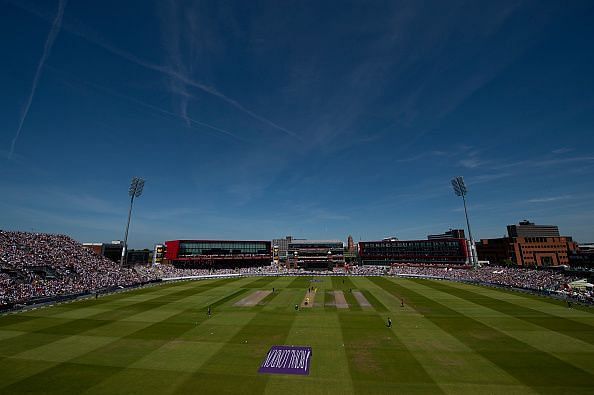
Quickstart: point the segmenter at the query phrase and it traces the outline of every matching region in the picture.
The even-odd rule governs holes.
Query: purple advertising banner
[[[286,374],[309,375],[309,368],[312,352],[311,347],[295,346],[272,346],[265,358],[258,371],[260,373]]]

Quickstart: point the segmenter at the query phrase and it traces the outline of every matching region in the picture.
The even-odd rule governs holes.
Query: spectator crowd
[[[576,279],[558,272],[510,267],[489,266],[472,269],[423,266],[394,266],[392,269],[392,274],[397,275],[413,275],[429,277],[436,277],[453,280],[471,281],[501,285],[520,288],[524,288],[542,291],[550,291],[559,289],[570,282],[575,281]]]
[[[412,276],[431,277],[459,281],[469,281],[479,283],[526,289],[536,291],[548,293],[556,293],[561,296],[570,297],[590,304],[594,303],[594,290],[584,288],[580,289],[571,287],[571,283],[580,278],[560,272],[545,270],[539,270],[517,267],[487,266],[471,269],[424,266],[412,266],[402,265],[391,267],[391,274],[402,276]]]
[[[67,236],[37,233],[0,231],[0,304],[19,303],[38,298],[95,291],[111,287],[128,286],[146,281],[144,277],[135,270],[121,267],[116,263],[85,248],[81,244]]]
[[[556,292],[574,297],[590,303],[594,301],[593,290],[574,290],[567,285],[578,278],[559,272],[509,267],[494,267],[490,266],[473,269],[414,265],[384,266],[352,266],[336,271],[309,271],[302,269],[289,269],[275,265],[232,269],[184,269],[165,264],[152,266],[142,265],[131,268],[123,268],[116,263],[85,248],[81,244],[67,236],[37,233],[0,231],[0,306],[28,302],[40,298],[100,291],[106,289],[131,286],[155,280],[180,277],[233,274],[246,275],[337,275],[347,273],[351,275],[389,275],[431,277],[460,281],[468,281],[541,291]]]

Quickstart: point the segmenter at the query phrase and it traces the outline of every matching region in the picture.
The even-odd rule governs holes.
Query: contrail
[[[176,2],[172,0],[168,5],[165,10],[163,18],[168,18],[165,24],[167,33],[163,35],[167,38],[168,42],[165,46],[169,54],[171,61],[178,70],[185,71],[186,69],[180,48],[182,35],[180,30],[181,26],[177,23],[180,12]],[[173,78],[168,78],[170,92],[179,98],[179,110],[187,125],[190,126],[190,121],[188,118],[188,107],[191,96],[189,93],[186,85]]]
[[[128,52],[115,47],[99,37],[93,32],[72,24],[66,24],[63,29],[68,32],[99,46],[113,54],[145,68],[167,75],[189,86],[191,86],[216,97],[249,116],[271,127],[297,139],[301,139],[296,133],[281,126],[243,106],[242,104],[218,91],[216,88],[206,85],[192,79],[187,76],[168,67],[163,66],[146,61]],[[46,20],[47,16],[41,11],[30,6],[25,6],[16,0],[8,0],[11,4],[24,10],[32,13]]]
[[[118,92],[101,85],[86,81],[77,80],[76,82],[84,86],[89,87],[110,95],[123,99],[165,115],[184,120],[188,126],[193,128],[192,124],[208,128],[219,132],[242,142],[246,142],[248,141],[232,132],[204,122],[195,119],[191,117],[178,114],[127,95]],[[64,77],[66,76],[66,73],[49,65],[46,68],[51,71]],[[75,86],[64,80],[63,82],[69,85]]]
[[[151,63],[143,60],[130,53],[119,49],[111,45],[100,39],[91,37],[82,32],[68,29],[70,32],[79,36],[99,46],[112,53],[140,66],[170,76],[187,85],[203,91],[220,99],[253,118],[293,137],[299,138],[297,134],[251,111],[235,100],[223,94],[214,88],[196,81],[183,74],[171,69],[171,68]]]
[[[163,114],[182,119],[190,126],[193,124],[205,127],[219,132],[241,141],[246,142],[246,140],[229,131],[204,122],[195,119],[185,114],[180,115],[164,109],[145,102],[98,85],[87,82],[84,83],[88,85],[123,99],[128,100],[139,105],[153,110]]]
[[[66,0],[59,0],[58,11],[56,16],[52,24],[52,26],[45,43],[43,52],[35,73],[30,94],[26,102],[22,112],[16,134],[11,143],[11,146],[8,157],[9,161],[12,158],[16,143],[20,135],[25,120],[26,120],[41,74],[42,70],[46,60],[49,55],[54,42],[59,32],[62,22],[64,11],[66,4]]]

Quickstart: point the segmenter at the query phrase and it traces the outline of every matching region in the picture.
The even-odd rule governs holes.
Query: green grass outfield
[[[179,282],[0,317],[0,393],[171,394],[242,393],[297,394],[493,393],[508,394],[521,393],[594,393],[594,312],[587,309],[569,309],[556,300],[451,282],[373,277],[316,277],[320,282],[310,283],[311,277],[253,277],[233,279]],[[311,345],[312,356],[309,376],[267,375],[256,373],[271,345]],[[269,290],[277,290],[254,307],[235,307],[234,303],[258,290]],[[319,287],[313,308],[294,311],[294,304],[300,304],[309,285]],[[350,308],[335,308],[333,290],[343,290]],[[349,289],[362,291],[372,306],[361,308]],[[384,326],[388,315],[394,320],[392,329]],[[210,304],[214,315],[208,319],[205,311]],[[400,307],[400,297],[405,299],[405,308]]]

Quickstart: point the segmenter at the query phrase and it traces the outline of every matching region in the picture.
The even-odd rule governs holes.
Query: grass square
[[[64,336],[50,334],[36,333],[24,333],[24,334],[5,339],[0,342],[0,356],[6,357],[10,356],[51,343],[60,339],[64,338]]]
[[[77,394],[82,392],[119,371],[121,369],[112,367],[83,365],[68,363],[60,363],[49,368],[38,372],[9,385],[2,390],[11,394],[29,393],[60,394]]]
[[[78,357],[71,361],[75,363],[119,367],[126,367],[149,354],[166,342],[161,341],[151,340],[125,339],[119,339]]]
[[[184,372],[195,372],[218,351],[219,351],[224,344],[214,343],[206,343],[179,341],[173,341],[167,343],[131,365],[132,368],[142,368],[160,370],[166,370]]]
[[[6,358],[0,359],[0,375],[2,378],[0,381],[0,393],[10,393],[3,390],[3,388],[20,381],[25,381],[42,371],[49,369],[55,365],[56,363],[44,361],[25,360],[9,357],[11,358]]]
[[[148,326],[152,324],[144,322],[114,321],[106,321],[106,325],[103,325],[92,328],[83,333],[87,336],[93,336],[116,337],[118,338],[127,336]]]
[[[0,329],[0,341],[7,339],[25,334],[26,332],[14,330],[8,330]]]
[[[23,359],[28,359],[48,361],[59,362],[64,362],[90,352],[115,340],[115,338],[84,336],[71,336],[59,339],[53,342],[19,353],[15,357]]]
[[[169,394],[175,392],[176,388],[186,381],[190,375],[182,371],[160,370],[151,370],[135,368],[128,368],[115,373],[86,390],[84,395],[100,395],[111,394],[134,395],[144,395],[152,393],[157,394]],[[187,393],[202,393],[200,385]]]

